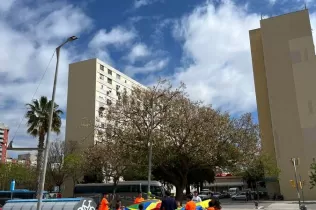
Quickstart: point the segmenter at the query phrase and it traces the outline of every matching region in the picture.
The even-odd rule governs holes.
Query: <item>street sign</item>
[[[290,180],[290,183],[293,188],[296,188],[296,184],[294,180]]]
[[[305,184],[305,180],[299,182],[300,188],[301,189],[303,189],[303,187]]]

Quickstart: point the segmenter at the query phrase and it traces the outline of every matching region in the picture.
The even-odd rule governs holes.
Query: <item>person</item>
[[[120,199],[119,200],[118,198],[117,203],[120,207],[120,209],[124,209],[124,206],[122,206],[122,203]]]
[[[196,210],[196,205],[194,201],[192,201],[193,196],[191,195],[187,195],[187,202],[185,206],[185,210]]]
[[[171,193],[168,191],[166,191],[165,194],[166,196],[162,201],[161,205],[160,210],[173,210],[177,209],[177,204],[174,198],[171,197]]]
[[[139,204],[138,208],[139,210],[143,210],[144,208],[143,204]]]
[[[134,204],[138,204],[144,201],[144,197],[143,199],[142,194],[143,193],[139,192],[137,197],[135,198],[134,203]]]
[[[182,206],[180,202],[181,201],[176,201],[177,205],[177,208],[181,208]]]
[[[215,207],[214,200],[210,200],[212,201],[209,201],[207,210],[215,210]]]
[[[200,202],[203,200],[198,196],[198,192],[196,191],[194,191],[194,195],[193,196],[192,201],[196,202]]]
[[[102,199],[98,210],[109,210],[109,203],[107,199],[108,199],[108,195],[106,194],[104,194]]]
[[[215,210],[221,210],[222,208],[220,204],[220,201],[217,199],[213,200],[212,199],[214,206]]]
[[[115,208],[117,210],[122,210],[122,208],[120,202],[117,202]]]

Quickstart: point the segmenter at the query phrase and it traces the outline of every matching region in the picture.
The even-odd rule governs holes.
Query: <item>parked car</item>
[[[222,198],[221,195],[222,197],[221,193],[217,192],[214,192],[213,195],[215,198]]]
[[[2,205],[0,203],[0,210],[2,210]]]
[[[241,193],[231,196],[232,200],[247,200],[247,197],[245,192],[241,192]]]
[[[229,193],[226,191],[225,193],[225,191],[221,193],[222,198],[230,198],[231,197]]]
[[[210,198],[210,196],[204,194],[200,194],[199,197],[200,197],[202,201],[206,200]]]

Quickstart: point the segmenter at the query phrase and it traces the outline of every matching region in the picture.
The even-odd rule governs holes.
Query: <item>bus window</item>
[[[131,192],[136,193],[140,192],[138,191],[143,191],[143,187],[141,190],[140,185],[131,185]]]
[[[131,192],[131,186],[125,185],[120,185],[122,186],[117,186],[116,192],[119,193],[127,193]]]

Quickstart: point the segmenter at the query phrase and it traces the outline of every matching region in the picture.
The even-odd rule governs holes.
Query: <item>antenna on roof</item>
[[[263,18],[263,16],[261,12],[261,21]]]
[[[305,1],[304,6],[305,11],[307,9],[307,5]]]

